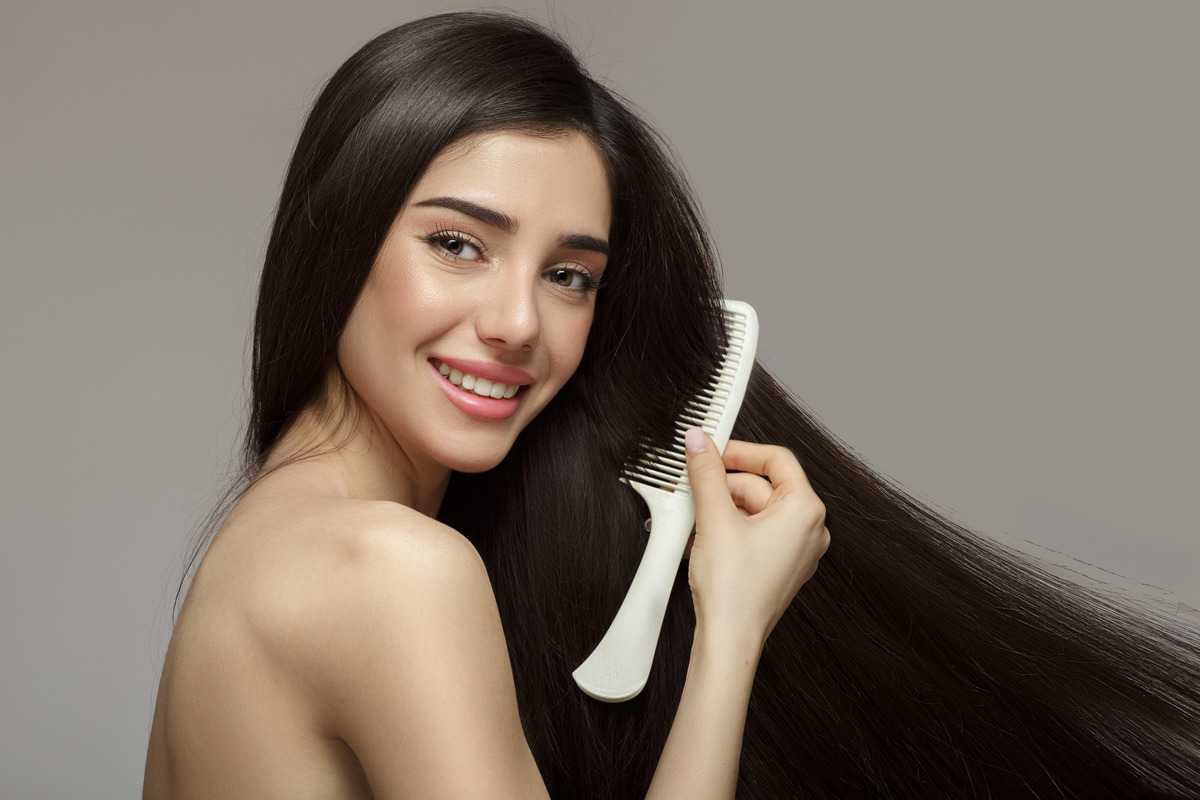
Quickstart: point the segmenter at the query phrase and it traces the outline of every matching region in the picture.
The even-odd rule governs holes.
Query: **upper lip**
[[[512,385],[527,385],[533,382],[533,376],[524,370],[514,367],[495,364],[490,362],[435,356],[434,360],[445,364],[464,373],[496,382]]]

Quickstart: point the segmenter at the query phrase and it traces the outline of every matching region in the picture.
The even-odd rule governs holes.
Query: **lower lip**
[[[490,420],[503,420],[513,415],[521,403],[521,390],[511,398],[493,398],[481,396],[453,384],[430,363],[438,384],[449,400],[460,410],[467,414],[478,418]]]

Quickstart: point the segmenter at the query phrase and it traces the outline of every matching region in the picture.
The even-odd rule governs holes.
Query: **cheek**
[[[413,320],[421,320],[422,316],[411,293],[406,293],[403,288],[388,281],[372,281],[366,285],[352,310],[338,343],[337,355],[344,371],[357,391],[369,391],[371,385],[384,381],[400,362],[406,348],[411,348],[413,336],[420,334],[413,326]]]
[[[564,374],[561,379],[564,383],[573,374],[579,363],[585,350],[593,316],[590,311],[585,315],[580,315],[568,321],[561,329],[561,334],[556,343],[556,359]]]
[[[363,326],[369,330],[371,335],[379,337],[398,348],[411,347],[431,337],[439,335],[452,325],[469,299],[455,293],[449,285],[436,274],[394,263],[390,269],[380,270],[374,283],[369,287],[370,297],[365,293],[360,300],[367,323]]]
[[[438,284],[418,271],[399,264],[390,269],[380,271],[374,286],[379,309],[390,321],[419,319],[422,314],[434,313],[446,303],[444,293]]]
[[[374,328],[372,318],[364,304],[370,304],[366,297],[361,297],[354,307],[337,344],[337,357],[343,371],[353,388],[361,394],[368,389],[363,383],[370,375],[372,371],[369,366],[377,354],[372,353],[372,348],[383,339]]]

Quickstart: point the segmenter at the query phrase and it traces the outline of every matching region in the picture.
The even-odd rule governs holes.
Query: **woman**
[[[347,795],[628,797],[644,795],[750,797],[1187,796],[1200,781],[1196,725],[1200,666],[1194,634],[1141,619],[1066,585],[951,526],[876,478],[807,417],[763,371],[756,372],[734,437],[791,449],[732,444],[723,464],[693,436],[691,462],[700,512],[690,566],[679,575],[648,687],[632,702],[606,706],[582,695],[569,677],[605,631],[640,557],[645,509],[615,478],[631,455],[668,439],[676,412],[704,380],[720,341],[714,257],[685,186],[653,133],[543,32],[508,16],[446,15],[409,24],[371,41],[333,76],[309,116],[288,173],[264,267],[256,324],[245,488],[197,571],[167,655],[148,757],[146,795]],[[826,547],[823,507],[837,539],[815,580],[789,604]],[[505,387],[484,400],[464,375]]]
[[[521,56],[530,82],[545,80],[567,57],[546,40],[541,54],[525,45],[531,33],[509,22],[469,17],[425,21],[371,44],[332,81],[297,151],[264,272],[255,354],[257,436],[255,478],[226,519],[196,575],[166,658],[147,766],[147,796],[539,796],[546,791],[522,731],[504,637],[485,567],[466,539],[435,520],[452,473],[496,468],[519,434],[560,391],[584,357],[601,280],[617,288],[641,266],[627,259],[630,222],[613,222],[628,186],[621,152],[604,138],[628,134],[592,126],[591,111],[485,74],[486,64],[446,68],[449,51],[486,35]],[[762,641],[827,547],[822,508],[793,457],[782,449],[733,442],[722,459],[698,429],[688,435],[701,514],[693,553],[697,619],[692,675],[651,796],[730,796],[735,785],[742,723]],[[708,324],[707,298],[696,296],[700,326]],[[388,59],[416,57],[416,68],[398,69]],[[481,97],[495,107],[493,119],[478,112]],[[376,81],[410,81],[399,92]],[[748,473],[726,479],[725,466]]]

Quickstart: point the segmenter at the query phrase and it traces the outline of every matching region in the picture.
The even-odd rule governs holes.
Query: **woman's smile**
[[[439,382],[449,401],[465,413],[485,419],[503,420],[516,412],[521,402],[520,391],[532,381],[532,376],[514,368],[477,362],[430,359],[430,363],[440,377]]]

